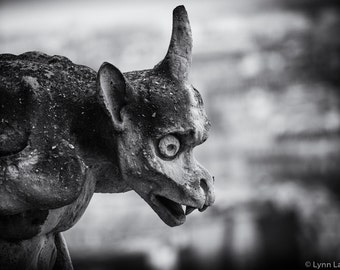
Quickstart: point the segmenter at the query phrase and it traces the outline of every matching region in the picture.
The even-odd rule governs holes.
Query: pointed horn
[[[173,26],[171,39],[168,51],[165,57],[154,69],[164,72],[169,73],[174,78],[180,81],[186,81],[188,77],[189,71],[191,65],[192,53],[192,38],[191,29],[188,17],[188,15],[184,6],[179,6],[174,9],[173,14]]]

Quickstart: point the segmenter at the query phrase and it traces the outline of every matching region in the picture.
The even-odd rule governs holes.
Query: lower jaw
[[[179,226],[183,224],[186,220],[186,217],[183,213],[183,216],[176,216],[176,217],[172,215],[170,216],[167,212],[166,214],[162,213],[157,213],[162,220],[169,226],[173,227],[175,226]]]
[[[184,213],[180,213],[180,211],[174,211],[178,213],[172,213],[172,211],[170,210],[155,197],[153,197],[149,203],[149,204],[161,219],[163,222],[172,227],[182,225],[186,220],[186,216]]]
[[[186,216],[183,212],[183,214],[176,214],[176,215],[170,212],[170,210],[166,209],[162,210],[161,208],[160,210],[160,206],[156,206],[154,209],[157,214],[167,225],[172,227],[182,225],[186,220]]]

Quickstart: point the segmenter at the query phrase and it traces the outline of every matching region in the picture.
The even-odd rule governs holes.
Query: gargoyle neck
[[[119,167],[119,154],[117,150],[117,136],[114,131],[109,117],[99,103],[90,102],[84,106],[85,110],[78,114],[74,121],[73,130],[79,144],[80,154],[84,161],[95,177],[96,183],[96,188],[95,192],[106,193],[113,193],[124,192],[128,190],[122,179]]]

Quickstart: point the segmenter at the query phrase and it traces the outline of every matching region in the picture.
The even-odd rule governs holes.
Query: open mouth
[[[188,215],[198,208],[187,205],[183,205],[167,198],[163,196],[157,195],[156,194],[153,198],[153,207],[156,212],[164,222],[171,226],[176,226],[180,225],[184,223],[186,219],[186,215]]]

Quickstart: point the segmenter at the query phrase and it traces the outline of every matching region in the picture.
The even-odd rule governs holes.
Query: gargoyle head
[[[148,203],[166,224],[170,226],[182,225],[187,215],[195,209],[203,210],[214,203],[213,179],[207,171],[194,159],[193,148],[207,140],[210,124],[204,110],[202,98],[199,93],[188,81],[188,75],[191,62],[192,40],[190,26],[187,13],[183,6],[178,6],[173,13],[173,29],[169,49],[164,59],[152,69],[130,72],[123,74],[115,67],[108,63],[104,63],[99,70],[97,80],[101,101],[110,117],[114,128],[119,156],[119,167],[122,179]],[[181,207],[186,205],[186,210]]]

